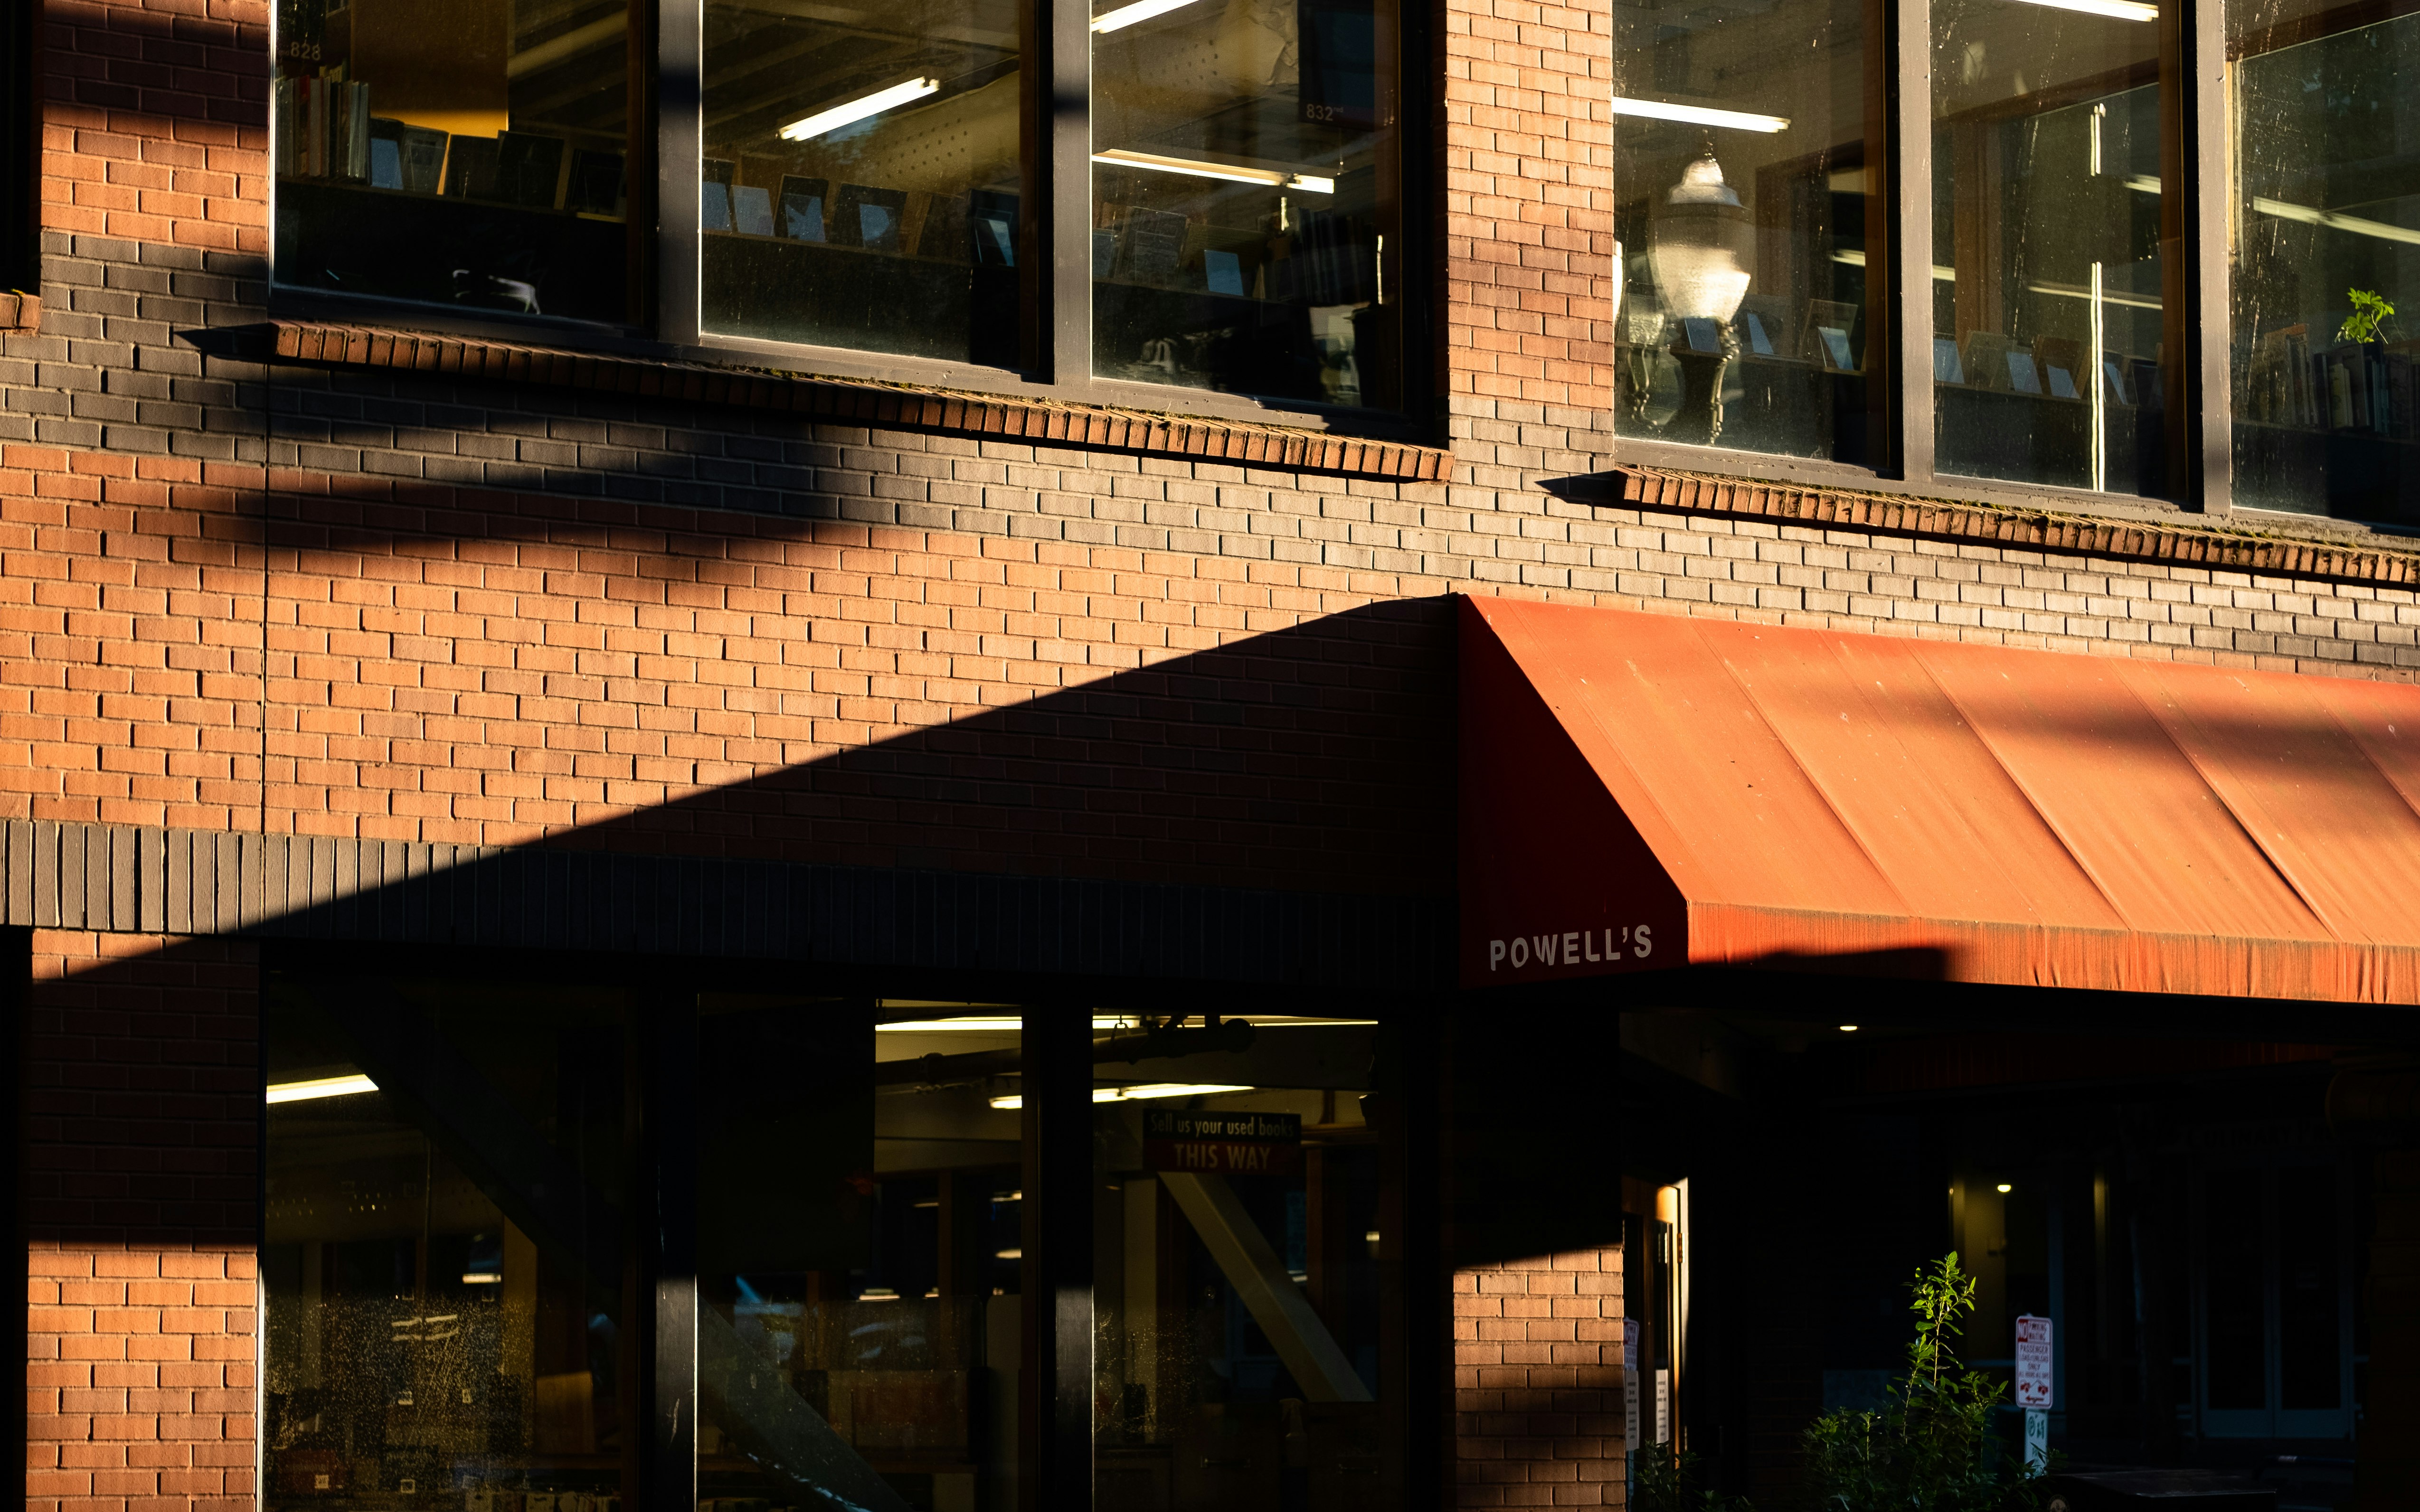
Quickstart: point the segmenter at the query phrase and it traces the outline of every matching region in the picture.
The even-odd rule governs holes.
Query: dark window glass
[[[1256,1017],[1247,1039],[1233,1020],[1218,1032],[1181,1027],[1154,1041],[1131,1021],[1096,1024],[1096,1039],[1140,1047],[1129,1061],[1105,1041],[1095,1072],[1095,1504],[1107,1512],[1263,1507],[1343,1512],[1402,1505],[1407,1452],[1382,1404],[1388,1395],[1388,1319],[1401,1307],[1394,1161],[1382,1088],[1387,1060],[1374,1025]]]
[[[852,8],[769,0],[714,0],[706,6],[701,211],[701,327],[709,332],[1012,366],[1018,363],[1017,264],[1030,255],[1020,237],[1020,90],[1016,0],[898,0],[883,7]]]
[[[2135,0],[2077,0],[2071,5],[1989,0],[1943,0],[1933,8],[1934,336],[1938,467],[1943,472],[2132,494],[2164,494],[2157,9]]]
[[[1870,213],[1865,142],[1862,8],[1855,0],[1783,0],[1759,7],[1675,8],[1643,0],[1615,4],[1615,177],[1622,196],[1616,213],[1623,284],[1616,315],[1620,432],[1755,452],[1859,461],[1867,456],[1869,349],[1865,264]]]
[[[2212,1174],[2204,1187],[2206,1406],[2212,1411],[2264,1411],[2270,1406],[2267,1388],[2266,1233],[2262,1173],[2256,1169]]]
[[[2335,1411],[2342,1405],[2342,1300],[2337,1190],[2334,1169],[2309,1167],[2281,1171],[2278,1178],[2279,1304],[2281,1409],[2285,1411]]]
[[[279,0],[273,109],[276,278],[284,285],[510,313],[613,322],[627,318],[627,6],[611,0]]]
[[[1020,1024],[1012,1014],[933,1021],[868,1004],[710,996],[701,999],[699,1182],[699,1488],[706,1506],[843,1508],[870,1512],[974,1512],[1014,1505],[1020,1334],[1020,1116],[992,1078],[1016,1057]]]
[[[542,1504],[555,1512],[619,1512],[636,1353],[623,1325],[629,1118],[626,1008],[617,994],[535,989],[304,987],[287,982],[270,995],[266,1244],[265,1505],[273,1509],[349,1506],[483,1512]]]
[[[1094,373],[1106,377],[1335,406],[1401,409],[1404,282],[1396,4],[1383,0],[1094,0],[1093,81]]]
[[[2234,54],[2230,214],[2235,501],[2242,505],[2406,524],[2420,516],[2420,15],[2353,24],[2374,11],[2325,9],[2304,0],[2236,0],[2227,8]]]

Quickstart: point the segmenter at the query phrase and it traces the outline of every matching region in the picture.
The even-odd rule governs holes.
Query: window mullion
[[[1092,139],[1090,113],[1092,63],[1091,7],[1082,0],[1031,0],[1036,35],[1043,40],[1034,75],[1042,89],[1040,122],[1043,168],[1028,199],[1026,246],[1047,251],[1034,259],[1026,288],[1036,333],[1027,347],[1037,378],[1078,390],[1087,385],[1092,370]]]
[[[702,131],[703,0],[659,0],[657,72],[656,162],[657,337],[682,346],[699,340],[700,171]]]
[[[1887,195],[1887,272],[1895,342],[1889,351],[1885,391],[1896,397],[1896,431],[1887,448],[1888,465],[1911,486],[1931,483],[1934,470],[1935,437],[1933,228],[1931,98],[1931,19],[1929,0],[1884,0],[1885,53],[1888,65],[1883,86],[1889,125],[1884,148],[1886,169],[1881,192]]]
[[[2166,439],[2171,500],[2207,513],[2225,513],[2231,504],[2232,439],[2227,263],[2227,181],[2225,6],[2220,0],[2181,0],[2163,8],[2163,196],[2164,381],[2168,387]]]

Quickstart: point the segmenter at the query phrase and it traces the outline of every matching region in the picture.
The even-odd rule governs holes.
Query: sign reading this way
[[[1258,1112],[1190,1110],[1147,1110],[1142,1118],[1146,1165],[1154,1170],[1226,1175],[1280,1175],[1295,1173],[1300,1167],[1301,1122],[1299,1115]]]

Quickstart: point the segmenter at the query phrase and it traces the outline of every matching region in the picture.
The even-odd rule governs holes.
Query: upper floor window
[[[274,93],[275,275],[283,285],[485,311],[616,323],[630,319],[628,9],[623,0],[280,0]]]
[[[1028,36],[1078,19],[1048,14],[1078,0],[901,0],[871,8],[769,0],[668,0],[657,8],[658,56],[647,58],[625,0],[281,0],[277,28],[275,278],[280,286],[651,329],[672,340],[813,347],[826,370],[917,377],[920,362],[978,366],[1073,397],[1145,402],[1148,385],[1225,393],[1299,411],[1405,409],[1404,295],[1420,277],[1404,229],[1398,0],[1148,0],[1085,12],[1094,46],[1089,96],[1027,76]],[[1055,216],[1034,197],[1039,165],[1081,154],[1093,167],[1092,213],[1065,195]]]

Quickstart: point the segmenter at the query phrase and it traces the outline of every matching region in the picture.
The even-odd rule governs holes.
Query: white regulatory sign
[[[2015,1406],[2030,1409],[2047,1409],[2053,1406],[2053,1321],[2049,1319],[2026,1315],[2016,1319],[2015,1346]]]

